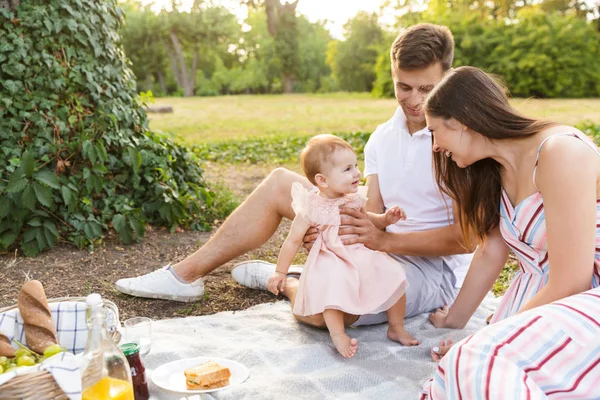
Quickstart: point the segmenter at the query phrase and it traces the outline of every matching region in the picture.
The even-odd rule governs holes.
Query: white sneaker
[[[182,302],[190,302],[202,300],[204,292],[204,284],[202,278],[188,284],[180,282],[168,269],[169,265],[145,275],[133,278],[127,278],[118,280],[115,284],[116,288],[121,292],[130,295],[139,297],[170,300]]]
[[[275,273],[276,265],[271,263],[260,260],[253,260],[240,263],[235,266],[231,272],[232,278],[238,283],[246,287],[254,289],[267,290],[267,283],[270,276]],[[303,270],[303,267],[298,265],[291,265],[288,271],[288,274],[301,274]]]

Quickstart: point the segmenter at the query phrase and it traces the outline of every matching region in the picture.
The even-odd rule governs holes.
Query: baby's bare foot
[[[405,330],[403,326],[394,326],[390,325],[388,329],[387,335],[389,339],[400,343],[405,346],[415,346],[420,344],[420,342],[412,336]]]
[[[350,338],[346,333],[339,333],[337,334],[332,334],[331,336],[333,343],[337,350],[342,356],[346,358],[350,358],[354,356],[357,350],[358,345],[358,341],[354,338]]]

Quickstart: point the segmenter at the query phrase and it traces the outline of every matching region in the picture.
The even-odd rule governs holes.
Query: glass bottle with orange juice
[[[83,387],[82,400],[134,400],[134,394],[129,365],[125,356],[109,335],[106,325],[106,312],[103,306],[102,299],[99,294],[91,294],[86,299],[88,310],[88,340],[86,348],[82,356],[82,379]]]

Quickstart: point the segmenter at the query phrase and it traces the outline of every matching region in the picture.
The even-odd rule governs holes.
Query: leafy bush
[[[228,163],[261,163],[282,164],[294,162],[298,162],[300,152],[304,147],[311,136],[307,135],[292,136],[278,135],[270,135],[242,140],[230,140],[218,142],[208,142],[194,147],[193,152],[202,160]],[[361,159],[365,144],[371,133],[363,132],[355,133],[333,133],[348,142],[353,148]]]
[[[599,124],[595,124],[591,122],[585,122],[583,123],[578,125],[577,128],[579,129],[594,140],[597,145],[600,146],[600,126]]]
[[[377,97],[394,97],[394,84],[391,72],[391,64],[389,52],[388,48],[387,50],[379,54],[375,67],[376,78],[373,85],[372,94]]]
[[[242,163],[253,164],[257,163],[282,164],[298,162],[300,152],[308,141],[311,135],[288,136],[284,135],[272,135],[242,140],[231,140],[216,142],[207,142],[193,147],[193,152],[201,159],[214,162],[231,163]],[[355,150],[359,159],[363,158],[364,147],[370,136],[370,132],[357,132],[355,133],[333,133],[348,142]],[[577,128],[592,138],[600,145],[600,125],[589,122],[577,124]]]
[[[147,118],[135,93],[135,79],[124,56],[118,31],[123,21],[123,15],[115,0],[29,0],[15,10],[0,8],[0,232],[0,250],[18,246],[25,255],[32,256],[62,240],[81,246],[92,245],[113,227],[124,243],[131,243],[143,237],[146,223],[161,225],[174,229],[179,225],[204,230],[226,208],[213,208],[216,194],[206,186],[198,158],[163,135],[149,131]]]
[[[447,25],[453,33],[455,40],[455,55],[454,66],[471,65],[503,77],[512,95],[518,97],[565,98],[600,97],[600,63],[597,58],[600,51],[600,33],[592,22],[573,14],[547,13],[537,7],[525,7],[518,14],[516,19],[511,21],[482,19],[476,14],[465,15],[450,12],[444,15],[433,15],[426,12],[417,21]],[[383,97],[393,97],[393,86],[388,86],[391,80],[389,67],[378,63],[376,70],[377,75],[373,94]],[[381,51],[379,61],[389,52],[389,48]]]

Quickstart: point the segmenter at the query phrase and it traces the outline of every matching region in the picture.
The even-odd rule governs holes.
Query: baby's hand
[[[406,215],[404,211],[404,210],[397,206],[395,206],[385,211],[385,223],[386,221],[387,225],[391,225],[394,224],[400,220],[404,220],[406,219]]]
[[[272,275],[271,275],[267,283],[267,289],[274,294],[277,295],[285,290],[286,282],[286,274],[276,272]]]

